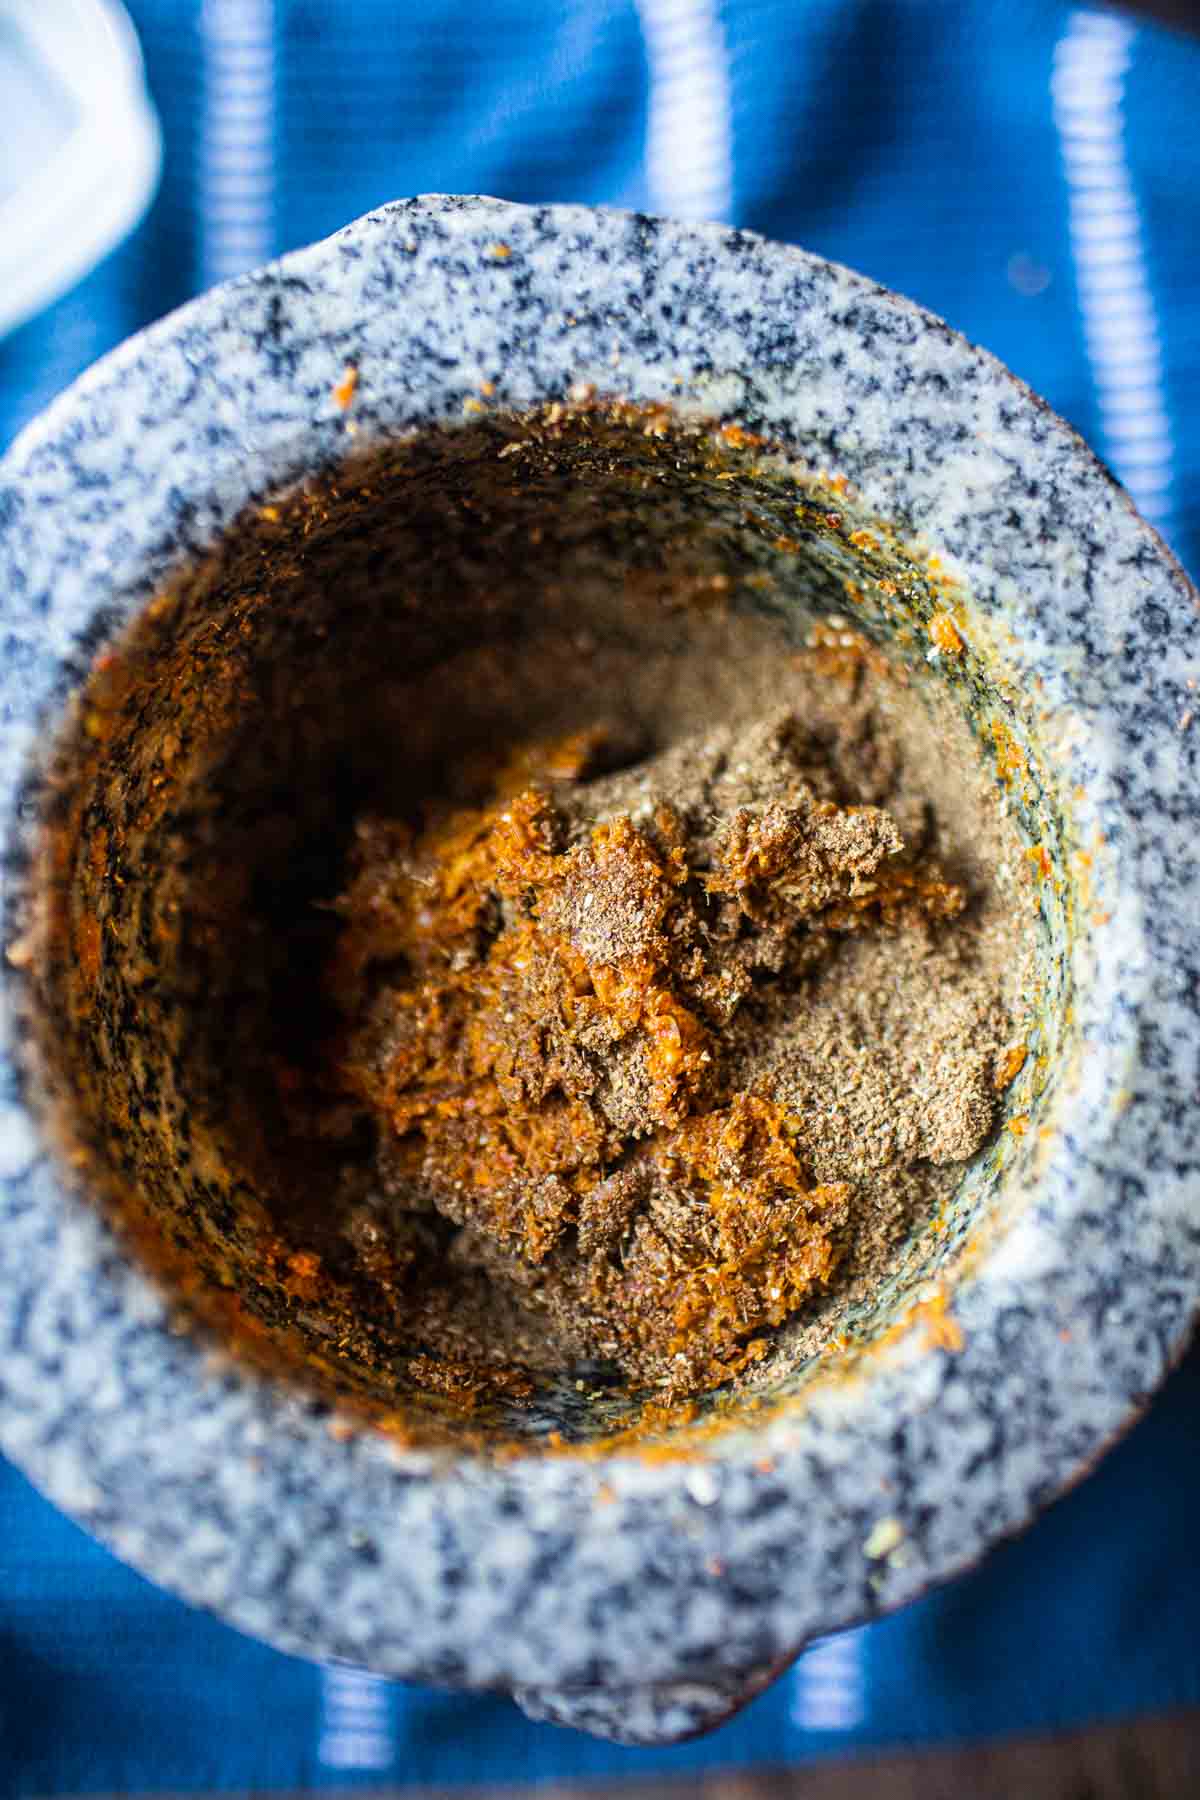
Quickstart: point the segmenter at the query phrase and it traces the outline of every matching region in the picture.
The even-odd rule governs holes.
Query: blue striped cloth
[[[997,353],[1082,430],[1196,574],[1200,572],[1200,137],[1195,125],[1200,45],[1108,13],[1021,0],[805,0],[495,0],[471,9],[437,0],[139,0],[132,6],[166,143],[163,184],[147,218],[125,245],[71,293],[0,343],[0,444],[100,352],[212,281],[324,234],[377,203],[421,190],[482,191],[524,201],[576,200],[727,219],[838,258],[919,299]],[[163,1595],[110,1559],[0,1464],[0,1784],[16,1795],[633,1776],[1048,1728],[1199,1702],[1200,1359],[1194,1357],[1098,1473],[981,1569],[892,1619],[814,1647],[781,1683],[709,1740],[661,1753],[625,1751],[527,1722],[509,1702],[407,1689],[282,1658]]]

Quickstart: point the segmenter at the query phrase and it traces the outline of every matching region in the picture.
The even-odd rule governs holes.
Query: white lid
[[[78,281],[131,230],[152,198],[161,166],[161,134],[145,87],[142,59],[131,23],[115,0],[0,0],[0,335],[23,322]]]

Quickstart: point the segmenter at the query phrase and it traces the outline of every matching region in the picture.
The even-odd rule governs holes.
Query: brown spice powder
[[[460,768],[447,790],[476,790],[475,804],[431,806],[419,822],[361,819],[326,986],[345,1023],[332,1055],[331,1133],[370,1119],[378,1147],[369,1168],[349,1171],[342,1203],[362,1268],[388,1292],[436,1386],[464,1396],[520,1382],[520,1369],[600,1361],[675,1398],[711,1388],[753,1364],[784,1320],[818,1314],[831,1292],[882,1268],[914,1220],[929,1213],[994,1127],[998,1092],[1019,1066],[1012,1007],[1023,977],[1020,956],[1001,979],[992,818],[969,855],[940,827],[936,735],[897,728],[905,695],[879,654],[835,623],[781,673],[776,709],[758,719],[710,723],[637,760],[638,721],[620,719],[519,747],[498,769]]]
[[[897,684],[881,658],[855,635],[825,627],[791,669],[793,705],[753,723],[713,725],[613,773],[602,770],[631,754],[628,721],[521,746],[492,775],[483,805],[431,807],[420,824],[361,819],[326,988],[344,1016],[328,1130],[346,1129],[364,1108],[379,1136],[375,1162],[347,1182],[347,1229],[366,1271],[388,1288],[446,1393],[515,1390],[523,1363],[602,1361],[677,1398],[716,1386],[764,1355],[768,1333],[882,1259],[994,1129],[997,1095],[1018,1065],[1013,1022],[989,948],[979,881],[948,878],[936,859],[936,802],[915,786],[886,724]]]

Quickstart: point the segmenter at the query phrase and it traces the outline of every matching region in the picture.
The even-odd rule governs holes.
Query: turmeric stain
[[[947,612],[937,612],[930,618],[927,629],[931,640],[938,650],[944,654],[958,656],[962,654],[965,646],[962,638],[951,615]]]
[[[347,364],[342,377],[332,390],[332,397],[336,405],[343,411],[347,411],[353,402],[359,379],[359,371],[355,364]]]
[[[1010,1086],[1025,1065],[1028,1055],[1028,1045],[1022,1041],[1007,1048],[998,1062],[994,1078],[994,1086],[997,1092],[1002,1092]]]
[[[990,728],[994,746],[997,770],[1002,780],[1009,782],[1013,777],[1023,775],[1026,769],[1026,759],[1023,751],[1006,725],[1000,719],[993,719]]]

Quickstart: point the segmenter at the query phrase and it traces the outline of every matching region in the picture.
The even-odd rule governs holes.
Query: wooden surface
[[[639,1781],[587,1787],[556,1784],[523,1791],[493,1788],[489,1800],[1200,1800],[1200,1710],[1168,1717],[1103,1727],[1049,1739],[1018,1740],[976,1748],[826,1762],[804,1769],[706,1775],[653,1783]]]
[[[524,1791],[519,1800],[1200,1800],[1200,1710],[1164,1718],[1103,1727],[1050,1739],[1019,1740],[975,1748],[822,1763],[805,1769],[707,1775],[654,1783],[640,1781],[589,1787],[554,1785]],[[491,1800],[518,1800],[513,1789],[494,1789]]]
[[[1184,1715],[1069,1734],[1056,1739],[1020,1740],[993,1746],[827,1764],[808,1770],[710,1777],[704,1780],[639,1790],[635,1800],[1200,1800],[1200,1711]],[[602,1800],[619,1800],[621,1789],[609,1789]],[[538,1800],[550,1800],[543,1789]]]

